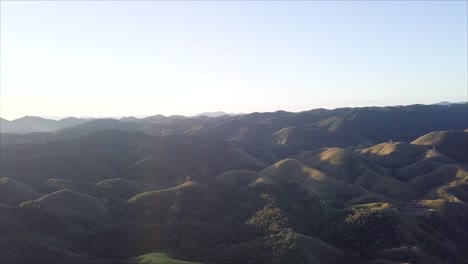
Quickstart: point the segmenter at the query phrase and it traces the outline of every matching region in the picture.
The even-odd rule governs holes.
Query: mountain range
[[[1,144],[34,142],[48,140],[69,139],[74,138],[105,129],[114,129],[138,132],[156,136],[173,135],[191,135],[220,140],[229,140],[252,141],[264,143],[280,142],[284,145],[309,148],[321,145],[342,146],[359,145],[364,146],[390,140],[409,141],[420,135],[433,131],[453,129],[458,130],[465,129],[465,124],[468,119],[467,104],[435,105],[418,105],[387,107],[341,108],[331,110],[317,109],[295,113],[283,111],[247,114],[243,115],[223,115],[215,117],[203,116],[187,117],[178,115],[168,116],[158,115],[141,118],[127,117],[119,119],[97,119],[69,118],[58,120],[53,120],[36,117],[25,117],[11,121],[3,119],[0,128],[2,139]]]
[[[451,104],[447,105],[418,105],[387,107],[342,108],[332,110],[318,109],[296,113],[282,111],[241,115],[199,116],[156,116],[136,118],[54,121],[32,117],[2,122],[0,154],[0,213],[0,263],[9,263],[270,263],[388,263],[468,263],[468,134],[468,104]]]

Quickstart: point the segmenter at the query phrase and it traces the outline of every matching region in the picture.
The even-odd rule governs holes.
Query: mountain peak
[[[194,115],[194,117],[206,116],[209,117],[218,117],[226,115],[231,115],[229,116],[235,115],[237,114],[232,113],[228,113],[221,111],[216,111],[214,112],[205,112],[198,114]]]

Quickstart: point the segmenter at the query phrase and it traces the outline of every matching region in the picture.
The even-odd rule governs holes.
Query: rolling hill
[[[1,263],[161,263],[250,263],[254,264],[313,263],[441,263],[452,264],[467,263],[468,182],[466,104],[447,105],[320,109],[296,113],[282,111],[231,116],[205,117],[157,116],[116,120],[93,120],[71,126],[76,120],[71,118],[65,127],[46,133],[48,139],[36,141],[37,137],[26,134],[2,135],[2,139],[12,138],[0,146],[0,233]]]
[[[433,147],[436,150],[451,158],[464,163],[468,163],[468,154],[466,150],[468,149],[468,131],[438,131],[432,132],[428,134],[418,138],[412,142],[412,144],[424,146],[431,148]]]

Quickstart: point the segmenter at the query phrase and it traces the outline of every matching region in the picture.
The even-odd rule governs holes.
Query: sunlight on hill
[[[137,257],[133,259],[128,262],[130,264],[200,264],[202,263],[195,262],[191,262],[178,260],[170,258],[166,253],[150,253],[148,254],[142,255]]]
[[[354,157],[353,157],[351,153],[348,152],[341,148],[328,148],[328,149],[321,153],[319,156],[321,161],[330,161],[331,164],[340,165],[346,165],[350,163]]]
[[[325,175],[324,173],[316,169],[305,166],[302,166],[302,172],[306,173],[312,178],[315,180],[319,181],[324,179]]]
[[[295,147],[274,145],[269,137],[262,142],[222,140],[181,135],[163,136],[134,136],[133,132],[115,131],[102,131],[75,139],[52,142],[2,146],[2,175],[9,175],[0,179],[2,204],[0,208],[2,239],[2,260],[26,260],[20,263],[39,263],[30,259],[42,256],[54,263],[69,259],[79,263],[157,263],[180,264],[195,263],[176,259],[225,264],[252,263],[426,263],[428,259],[438,263],[462,263],[468,198],[468,173],[465,164],[446,156],[452,154],[453,147],[431,147],[399,142],[366,145],[363,150],[356,146],[303,149],[301,143]],[[22,254],[23,247],[33,250],[31,256]],[[463,141],[461,137],[452,137],[453,145]],[[146,252],[169,252],[174,259],[163,253],[142,254]]]

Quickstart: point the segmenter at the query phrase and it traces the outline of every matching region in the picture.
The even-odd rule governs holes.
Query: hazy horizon
[[[430,104],[442,101],[458,102],[466,101],[467,77],[467,2],[412,1],[366,2],[197,2],[153,2],[73,1],[61,2],[1,1],[1,99],[0,116],[10,120],[26,115],[49,116],[69,116],[194,115],[201,112],[222,111],[234,113],[266,112],[280,110],[295,112],[318,108]]]
[[[128,117],[135,117],[139,119],[152,116],[161,115],[168,117],[178,115],[188,117],[194,117],[205,114],[219,113],[223,113],[229,115],[243,115],[255,113],[262,113],[284,111],[294,113],[318,109],[322,109],[331,110],[343,108],[350,108],[373,107],[394,107],[403,106],[418,105],[418,102],[413,104],[401,105],[379,105],[349,106],[345,106],[330,108],[323,107],[321,108],[315,108],[305,109],[298,111],[289,111],[282,109],[278,109],[271,111],[248,112],[242,113],[232,113],[220,110],[218,111],[212,111],[200,112],[193,114],[183,115],[185,114],[165,114],[165,115],[157,113],[146,115],[132,115],[110,116],[101,115],[103,116],[96,115],[92,116],[67,115],[57,116],[48,116],[29,114],[21,116],[14,118],[6,118],[0,115],[0,117],[6,120],[11,121],[21,118],[26,117],[39,117],[47,119],[58,120],[75,117],[73,118],[96,119],[118,119]],[[444,101],[441,101],[428,104],[419,104],[422,105],[432,105],[449,103],[452,104],[464,104],[468,103],[468,101],[452,102]]]

